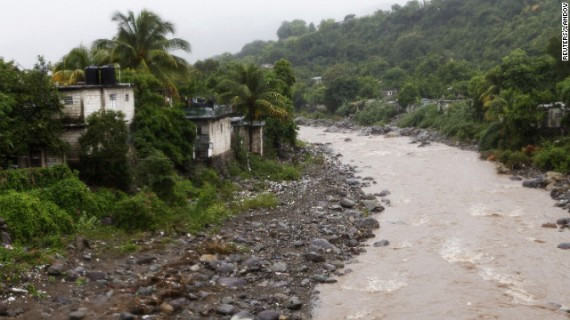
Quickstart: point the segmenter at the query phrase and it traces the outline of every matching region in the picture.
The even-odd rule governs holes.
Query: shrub
[[[177,193],[176,185],[179,180],[175,172],[173,162],[160,151],[155,151],[139,162],[136,169],[136,184],[142,187],[146,186],[162,200],[170,204],[177,205],[185,203],[185,197],[183,194]]]
[[[10,229],[10,233],[14,240],[24,243],[30,243],[35,240],[38,241],[47,236],[57,236],[73,232],[73,222],[69,214],[50,201],[43,200],[31,194],[9,191],[4,194],[0,195],[0,217],[5,219]]]
[[[76,219],[84,212],[90,215],[96,215],[98,208],[94,195],[82,181],[75,177],[62,180],[37,193],[44,200],[51,201],[67,212],[72,217]]]
[[[252,174],[259,178],[265,179],[269,179],[274,181],[291,180],[297,180],[301,177],[301,173],[299,169],[293,166],[278,162],[273,160],[265,159],[255,155],[251,155],[251,164]]]
[[[238,205],[236,209],[239,211],[245,211],[259,209],[268,208],[275,208],[277,205],[277,199],[275,195],[271,193],[263,193],[251,198],[245,199],[240,203]]]
[[[504,162],[506,166],[511,168],[512,169],[519,169],[524,167],[530,165],[531,161],[531,159],[524,153],[520,151],[515,151],[510,153],[508,157]]]
[[[484,151],[499,148],[502,143],[503,135],[503,127],[501,123],[495,122],[486,128],[481,134],[479,142],[479,149]]]
[[[155,230],[162,219],[168,219],[170,212],[163,202],[154,193],[148,192],[142,192],[130,197],[122,200],[116,204],[113,215],[114,222],[118,227],[128,231],[137,230]]]
[[[388,105],[379,101],[376,101],[366,106],[355,114],[355,118],[358,123],[362,125],[371,125],[377,123],[385,123],[389,121],[398,114],[398,109],[393,105]]]
[[[49,168],[32,168],[8,170],[0,171],[0,191],[7,190],[26,191],[35,188],[43,188],[48,187],[64,179],[76,177],[76,174],[68,167],[64,165],[57,165]]]
[[[128,190],[131,183],[131,178],[130,167],[128,161],[128,132],[127,127],[124,121],[124,115],[120,112],[106,111],[92,114],[87,119],[87,129],[78,140],[81,147],[80,158],[80,174],[83,180],[94,185],[117,188],[123,190]]]
[[[570,173],[570,140],[568,140],[564,143],[547,143],[542,146],[535,154],[533,158],[534,164],[540,168],[544,170],[554,170],[563,173]]]

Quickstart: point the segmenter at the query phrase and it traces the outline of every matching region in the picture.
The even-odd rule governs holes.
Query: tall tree
[[[178,38],[168,38],[169,34],[175,34],[175,27],[171,22],[165,21],[155,13],[143,9],[137,16],[130,10],[126,15],[117,11],[111,19],[118,24],[117,34],[111,39],[98,39],[93,44],[94,49],[104,50],[108,53],[110,61],[121,64],[121,68],[138,69],[150,72],[163,82],[164,86],[176,93],[176,88],[173,81],[173,74],[186,72],[188,63],[182,58],[171,53],[172,51],[181,50],[185,52],[190,52],[190,44],[185,40]]]
[[[85,80],[84,69],[91,65],[99,65],[110,62],[106,51],[102,50],[89,49],[83,45],[81,45],[70,50],[70,52],[63,56],[60,61],[55,64],[53,70],[52,81],[64,85],[69,85],[76,84],[77,82]]]
[[[253,151],[253,121],[259,120],[264,116],[270,116],[280,118],[286,118],[288,115],[285,109],[288,99],[283,95],[274,89],[266,78],[264,72],[258,67],[252,64],[246,65],[236,64],[230,71],[227,78],[220,82],[221,99],[232,104],[235,109],[243,113],[249,122],[249,151]]]

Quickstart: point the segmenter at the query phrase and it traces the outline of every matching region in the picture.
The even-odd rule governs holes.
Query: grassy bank
[[[273,194],[264,192],[264,180],[282,181],[300,179],[302,167],[250,155],[251,172],[240,158],[230,165],[227,176],[223,176],[215,170],[202,165],[195,166],[191,176],[182,176],[175,173],[159,178],[153,177],[152,181],[132,194],[108,188],[91,189],[79,179],[78,174],[65,166],[0,171],[0,216],[6,223],[13,242],[8,248],[0,247],[0,282],[17,281],[24,271],[36,266],[50,263],[57,254],[66,254],[66,249],[78,235],[91,240],[104,240],[108,249],[118,249],[119,253],[137,251],[136,240],[147,238],[159,232],[168,236],[198,232],[222,222],[226,218],[246,211],[277,206],[278,200]],[[239,181],[257,181],[258,188],[247,197],[238,197],[236,191],[243,189]]]

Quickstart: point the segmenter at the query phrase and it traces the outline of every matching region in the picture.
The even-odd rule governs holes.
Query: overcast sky
[[[144,8],[154,11],[164,19],[174,23],[177,31],[176,36],[191,42],[192,52],[187,56],[184,52],[180,55],[192,62],[226,52],[237,53],[245,44],[255,40],[276,40],[276,31],[283,20],[304,19],[307,23],[314,22],[316,26],[323,19],[331,18],[342,20],[347,13],[359,16],[371,14],[380,9],[388,10],[394,3],[405,4],[408,0],[233,0],[97,0],[93,1],[77,0],[0,0],[0,56],[7,60],[14,60],[25,67],[32,67],[38,55],[43,55],[47,61],[56,62],[72,48],[81,44],[89,46],[93,40],[100,38],[110,38],[115,34],[116,26],[110,19],[113,12],[131,10],[137,12]]]

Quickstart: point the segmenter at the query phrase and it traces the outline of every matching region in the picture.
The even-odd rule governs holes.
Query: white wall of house
[[[212,152],[211,156],[216,156],[221,155],[231,150],[231,139],[232,129],[230,117],[213,120],[208,121],[207,127],[207,131],[210,138],[210,142],[212,143]]]
[[[125,121],[130,124],[134,116],[134,89],[131,87],[120,87],[108,88],[100,87],[86,88],[69,89],[62,91],[64,106],[64,112],[67,117],[74,119],[78,119],[83,115],[85,120],[90,115],[101,110],[121,111],[125,116]]]

